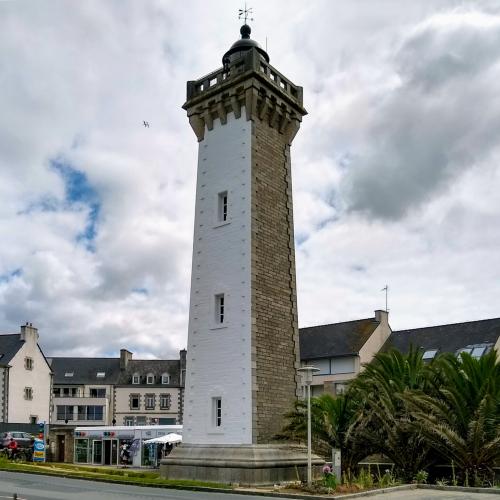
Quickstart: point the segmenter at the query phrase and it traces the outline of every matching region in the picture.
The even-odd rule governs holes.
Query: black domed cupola
[[[270,59],[266,51],[260,47],[258,43],[250,38],[251,30],[250,26],[244,24],[240,30],[241,35],[241,39],[237,40],[231,47],[224,55],[222,60],[224,64],[229,61],[237,57],[237,54],[248,51],[254,47],[269,64]]]

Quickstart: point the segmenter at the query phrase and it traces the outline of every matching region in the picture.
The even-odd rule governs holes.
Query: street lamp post
[[[312,456],[311,419],[311,403],[310,405],[311,393],[310,387],[313,380],[313,373],[319,371],[319,369],[311,366],[305,366],[298,369],[302,376],[303,383],[307,388],[307,419],[308,457],[308,461],[307,480],[308,486],[311,486],[312,480],[312,461],[311,454]]]

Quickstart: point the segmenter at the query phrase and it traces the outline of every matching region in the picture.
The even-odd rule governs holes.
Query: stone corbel
[[[217,111],[222,125],[225,125],[227,122],[227,113],[224,102],[222,99],[218,104]]]
[[[241,116],[241,104],[236,95],[232,95],[234,96],[231,96],[231,104],[232,110],[236,119],[240,118]]]
[[[193,114],[189,116],[189,122],[193,130],[197,137],[198,142],[200,142],[204,139],[205,129],[205,123],[201,116],[197,114]]]
[[[208,130],[212,130],[213,128],[213,118],[210,112],[210,110],[206,110],[203,114],[203,117],[204,121],[207,126]]]
[[[253,116],[255,116],[257,109],[257,101],[258,95],[257,90],[252,87],[250,87],[245,90],[245,103],[246,119],[247,121],[251,120]]]

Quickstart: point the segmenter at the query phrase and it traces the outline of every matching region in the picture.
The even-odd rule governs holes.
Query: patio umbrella
[[[171,433],[162,436],[147,440],[143,441],[144,444],[157,443],[172,443],[170,444],[180,443],[182,440],[182,436],[176,433]]]

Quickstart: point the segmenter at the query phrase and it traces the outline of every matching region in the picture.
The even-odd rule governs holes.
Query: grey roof
[[[48,359],[54,374],[54,384],[72,385],[79,384],[96,384],[100,385],[115,384],[120,374],[120,362],[119,358],[85,358],[56,357]],[[97,377],[97,372],[105,372],[105,377]],[[65,373],[73,373],[73,377],[66,377]]]
[[[304,328],[299,329],[300,349],[300,356],[302,360],[324,358],[328,357],[354,355],[358,354],[360,350],[374,331],[381,324],[374,318],[368,318],[359,320],[345,322]]]
[[[24,344],[24,340],[21,341],[20,334],[6,334],[4,335],[0,335],[0,366],[7,366],[20,349]]]
[[[170,381],[169,386],[180,386],[180,360],[133,360],[133,359],[128,362],[126,369],[121,371],[117,385],[132,385],[132,376],[135,374],[139,374],[140,378],[140,385],[147,385],[148,387],[161,386],[165,387],[165,385],[160,383],[162,374],[167,373],[170,377]],[[155,380],[154,384],[146,384],[146,378],[148,374],[152,374],[155,376]]]
[[[447,352],[454,353],[461,349],[471,345],[482,344],[495,344],[500,336],[500,318],[491,319],[435,326],[422,328],[394,331],[390,336],[384,345],[383,350],[387,350],[392,347],[404,352],[408,351],[411,345],[418,347],[424,350],[438,350],[438,352]]]

